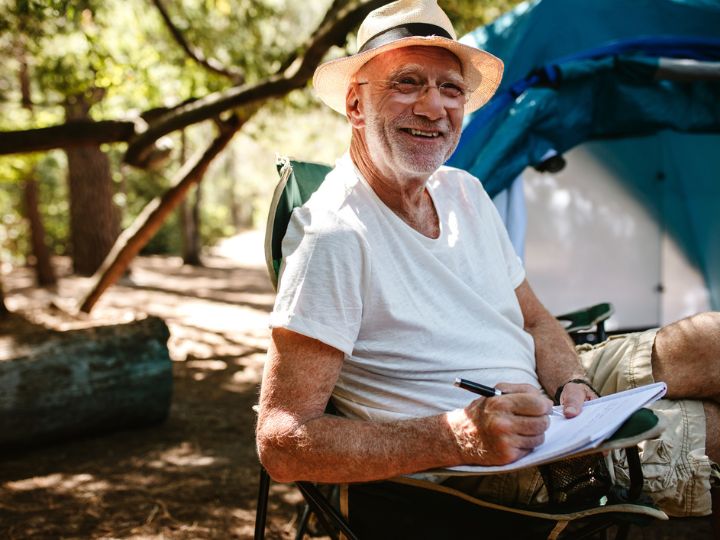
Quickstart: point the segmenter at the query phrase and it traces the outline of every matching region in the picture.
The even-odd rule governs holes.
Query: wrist
[[[453,440],[455,450],[460,464],[464,463],[475,462],[478,458],[482,458],[485,454],[485,450],[477,435],[477,428],[467,415],[464,409],[458,409],[446,413],[446,417]]]

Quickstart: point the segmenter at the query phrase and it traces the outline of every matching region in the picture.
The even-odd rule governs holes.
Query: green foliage
[[[39,204],[42,214],[46,237],[46,242],[52,253],[60,255],[66,255],[68,251],[69,231],[68,217],[69,213],[69,203],[65,176],[66,164],[65,153],[56,151],[44,155],[38,163],[35,172],[38,181],[39,199]]]
[[[91,104],[89,115],[95,119],[135,118],[141,111],[172,106],[230,87],[234,82],[197,64],[175,42],[151,0],[0,0],[0,130],[14,130],[60,124],[66,117],[65,107],[82,100]],[[218,158],[202,183],[201,236],[207,245],[235,232],[236,227],[263,225],[267,205],[276,177],[274,161],[275,152],[332,163],[348,147],[349,131],[345,119],[320,105],[308,88],[290,93],[285,99],[270,102],[243,129],[226,152]],[[250,85],[276,72],[294,50],[306,42],[333,0],[298,2],[287,0],[163,0],[173,22],[193,48],[204,57],[243,72]],[[47,153],[0,158],[0,249],[3,259],[21,263],[27,250],[27,228],[21,213],[22,183],[30,174],[39,179],[41,212],[47,232],[47,240],[55,254],[67,252],[69,207],[67,196],[65,155],[61,150]],[[134,170],[120,163],[126,145],[111,145],[105,149],[110,157],[124,227],[131,223],[147,202],[164,191],[181,162],[179,133],[168,137],[175,147],[172,164],[160,173]],[[514,0],[440,0],[460,35],[492,19],[518,3]],[[179,253],[180,242],[179,221],[176,214],[165,224],[145,252]],[[214,135],[212,124],[188,128],[186,156],[204,148]],[[28,67],[33,108],[23,107],[19,73],[24,62]],[[342,56],[354,47],[354,34],[347,45],[333,48],[328,56]]]
[[[43,155],[35,154],[29,157],[11,156],[0,158],[0,213],[3,217],[0,226],[0,256],[5,260],[19,264],[25,264],[25,258],[29,251],[29,229],[24,210],[23,184],[26,179],[34,178],[38,183],[40,206],[43,210],[43,222],[46,234],[46,242],[51,251],[57,254],[65,254],[67,248],[68,228],[68,208],[66,187],[62,173],[64,165],[64,155],[59,152],[52,152]]]
[[[518,0],[439,0],[439,4],[443,8],[450,18],[459,37],[465,35],[479,26],[489,24],[503,13],[512,9],[521,2]]]

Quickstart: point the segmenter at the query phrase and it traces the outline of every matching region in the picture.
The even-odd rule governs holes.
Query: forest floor
[[[0,325],[0,347],[7,347],[13,335],[30,332],[42,339],[39,327],[63,330],[128,321],[150,315],[163,318],[170,328],[169,348],[174,370],[173,400],[168,420],[156,427],[124,431],[60,443],[0,457],[0,539],[241,539],[252,538],[257,494],[258,465],[254,447],[254,411],[268,338],[267,317],[275,299],[264,265],[261,234],[252,231],[229,240],[203,257],[204,267],[186,267],[175,257],[139,257],[133,262],[131,274],[106,292],[90,316],[73,316],[74,306],[88,286],[88,279],[70,276],[68,260],[58,259],[59,284],[51,289],[35,288],[30,270],[18,268],[3,276],[7,304],[14,315]],[[292,539],[301,498],[297,491],[289,485],[272,484],[267,539]],[[675,538],[712,539],[707,520],[676,520],[634,533],[631,538]]]

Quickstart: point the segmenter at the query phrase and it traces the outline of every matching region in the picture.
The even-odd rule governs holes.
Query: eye
[[[417,91],[422,85],[418,78],[409,75],[405,75],[398,78],[392,81],[391,84],[392,88],[401,93],[406,94],[412,93]]]
[[[442,94],[446,96],[455,98],[460,97],[465,95],[465,89],[459,85],[455,83],[449,82],[444,82],[439,85],[439,90]]]

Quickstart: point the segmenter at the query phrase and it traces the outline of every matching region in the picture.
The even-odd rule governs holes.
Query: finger
[[[499,389],[504,393],[511,394],[518,393],[542,394],[541,390],[531,385],[527,384],[503,383],[498,383],[495,387]]]
[[[479,464],[486,465],[505,465],[516,461],[519,459],[524,457],[530,453],[533,448],[529,448],[525,449],[512,446],[509,446],[503,449],[495,451],[492,455],[488,455],[483,458]]]
[[[539,393],[528,394],[527,392],[522,394],[513,394],[507,396],[508,400],[505,404],[510,407],[509,411],[516,415],[525,416],[542,416],[550,414],[553,404],[551,400],[544,395]]]
[[[520,450],[529,451],[534,449],[544,443],[545,437],[543,433],[539,435],[531,436],[517,435],[514,439],[513,445]]]
[[[529,417],[515,417],[513,420],[513,426],[514,430],[518,435],[532,437],[543,435],[550,425],[550,420],[548,415],[541,415],[543,416]]]
[[[503,437],[507,436],[512,437],[516,435],[531,437],[541,435],[548,429],[550,422],[548,415],[534,416],[521,416],[506,413],[492,415],[488,424],[488,430],[496,437]]]
[[[566,418],[571,418],[577,416],[582,411],[583,403],[592,397],[592,393],[586,385],[574,383],[566,384],[560,397],[560,403],[563,407],[563,411]]]

